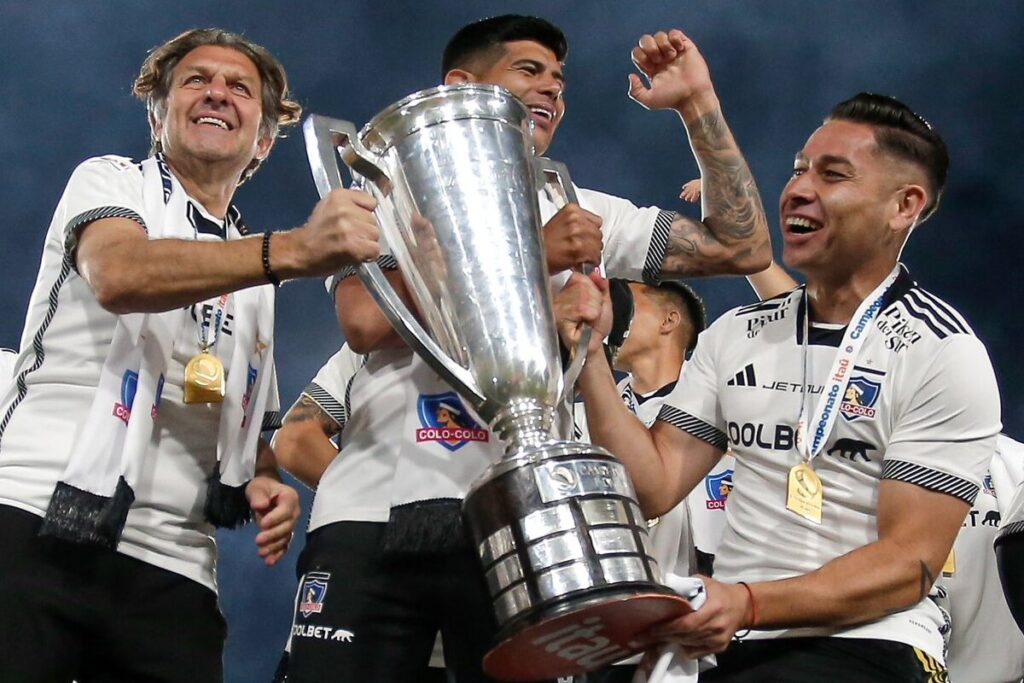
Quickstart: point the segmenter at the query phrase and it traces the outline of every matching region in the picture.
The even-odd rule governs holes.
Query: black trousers
[[[4,683],[150,683],[220,683],[223,678],[222,653],[226,629],[214,592],[187,578],[119,553],[37,536],[42,518],[14,508],[0,505],[0,680]]]
[[[383,550],[386,523],[340,522],[322,527],[309,534],[298,564],[300,587],[292,629],[291,652],[287,666],[287,683],[417,683],[434,679],[427,666],[437,632],[442,634],[448,680],[458,683],[492,683],[482,670],[482,658],[493,644],[497,628],[489,595],[476,555],[468,546],[437,552],[388,553]]]
[[[949,683],[945,667],[918,649],[902,643],[884,640],[829,637],[784,638],[735,642],[723,653],[717,656],[719,666],[699,675],[702,683],[842,683]]]

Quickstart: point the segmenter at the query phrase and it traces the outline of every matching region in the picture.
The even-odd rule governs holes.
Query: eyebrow
[[[822,155],[818,160],[820,165],[832,165],[837,164],[850,166],[854,165],[852,161],[845,157],[837,155]],[[794,158],[794,163],[801,162],[809,162],[808,158],[801,152],[798,152]]]
[[[242,83],[248,85],[253,85],[254,79],[249,75],[243,71],[245,70],[228,68],[226,71],[226,75],[231,83]],[[184,66],[185,70],[181,75],[198,73],[205,76],[210,75],[216,68],[206,63],[197,63]]]

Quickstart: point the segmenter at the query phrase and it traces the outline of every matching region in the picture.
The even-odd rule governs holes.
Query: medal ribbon
[[[229,295],[226,293],[221,295],[213,306],[212,325],[206,321],[205,315],[200,321],[198,331],[200,352],[209,352],[216,344],[222,327]]]
[[[802,349],[803,377],[801,388],[801,409],[797,424],[797,444],[806,464],[821,452],[838,418],[840,405],[853,372],[855,362],[870,331],[869,326],[881,308],[884,297],[899,275],[901,266],[897,264],[890,274],[883,280],[859,306],[847,328],[823,387],[822,394],[810,422],[812,429],[810,434],[805,433],[804,426],[807,422],[809,321],[810,311],[806,287],[803,294],[804,309]]]

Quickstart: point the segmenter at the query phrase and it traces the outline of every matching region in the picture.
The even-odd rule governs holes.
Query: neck
[[[809,313],[812,321],[845,325],[849,323],[858,307],[889,274],[895,266],[897,262],[888,260],[869,267],[862,267],[856,271],[842,278],[808,277],[807,290],[810,307]]]
[[[628,367],[622,366],[621,369],[630,373],[632,377],[631,383],[635,392],[645,394],[652,392],[670,383],[678,380],[681,367],[685,357],[681,350],[666,350],[662,353],[647,353],[629,363]]]
[[[189,196],[201,204],[208,213],[221,219],[225,217],[241,176],[241,171],[234,166],[226,170],[222,164],[210,163],[197,159],[173,159],[165,155],[164,159]]]

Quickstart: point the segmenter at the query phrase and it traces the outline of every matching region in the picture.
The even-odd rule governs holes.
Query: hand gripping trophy
[[[358,274],[395,329],[484,419],[505,446],[505,455],[478,479],[464,502],[464,513],[480,557],[500,628],[496,645],[483,660],[487,674],[510,681],[532,681],[594,670],[632,653],[628,642],[653,624],[682,614],[690,608],[682,597],[659,583],[659,570],[648,549],[647,527],[624,467],[607,451],[588,444],[554,439],[552,426],[557,404],[571,386],[586,354],[587,334],[563,378],[542,244],[538,189],[546,182],[556,182],[570,202],[576,197],[563,165],[534,156],[528,109],[508,91],[496,86],[474,84],[438,87],[412,94],[381,112],[358,133],[352,123],[311,114],[303,124],[307,152],[320,195],[342,186],[337,154],[378,202],[376,217],[429,333],[406,308],[375,264],[363,264]]]

